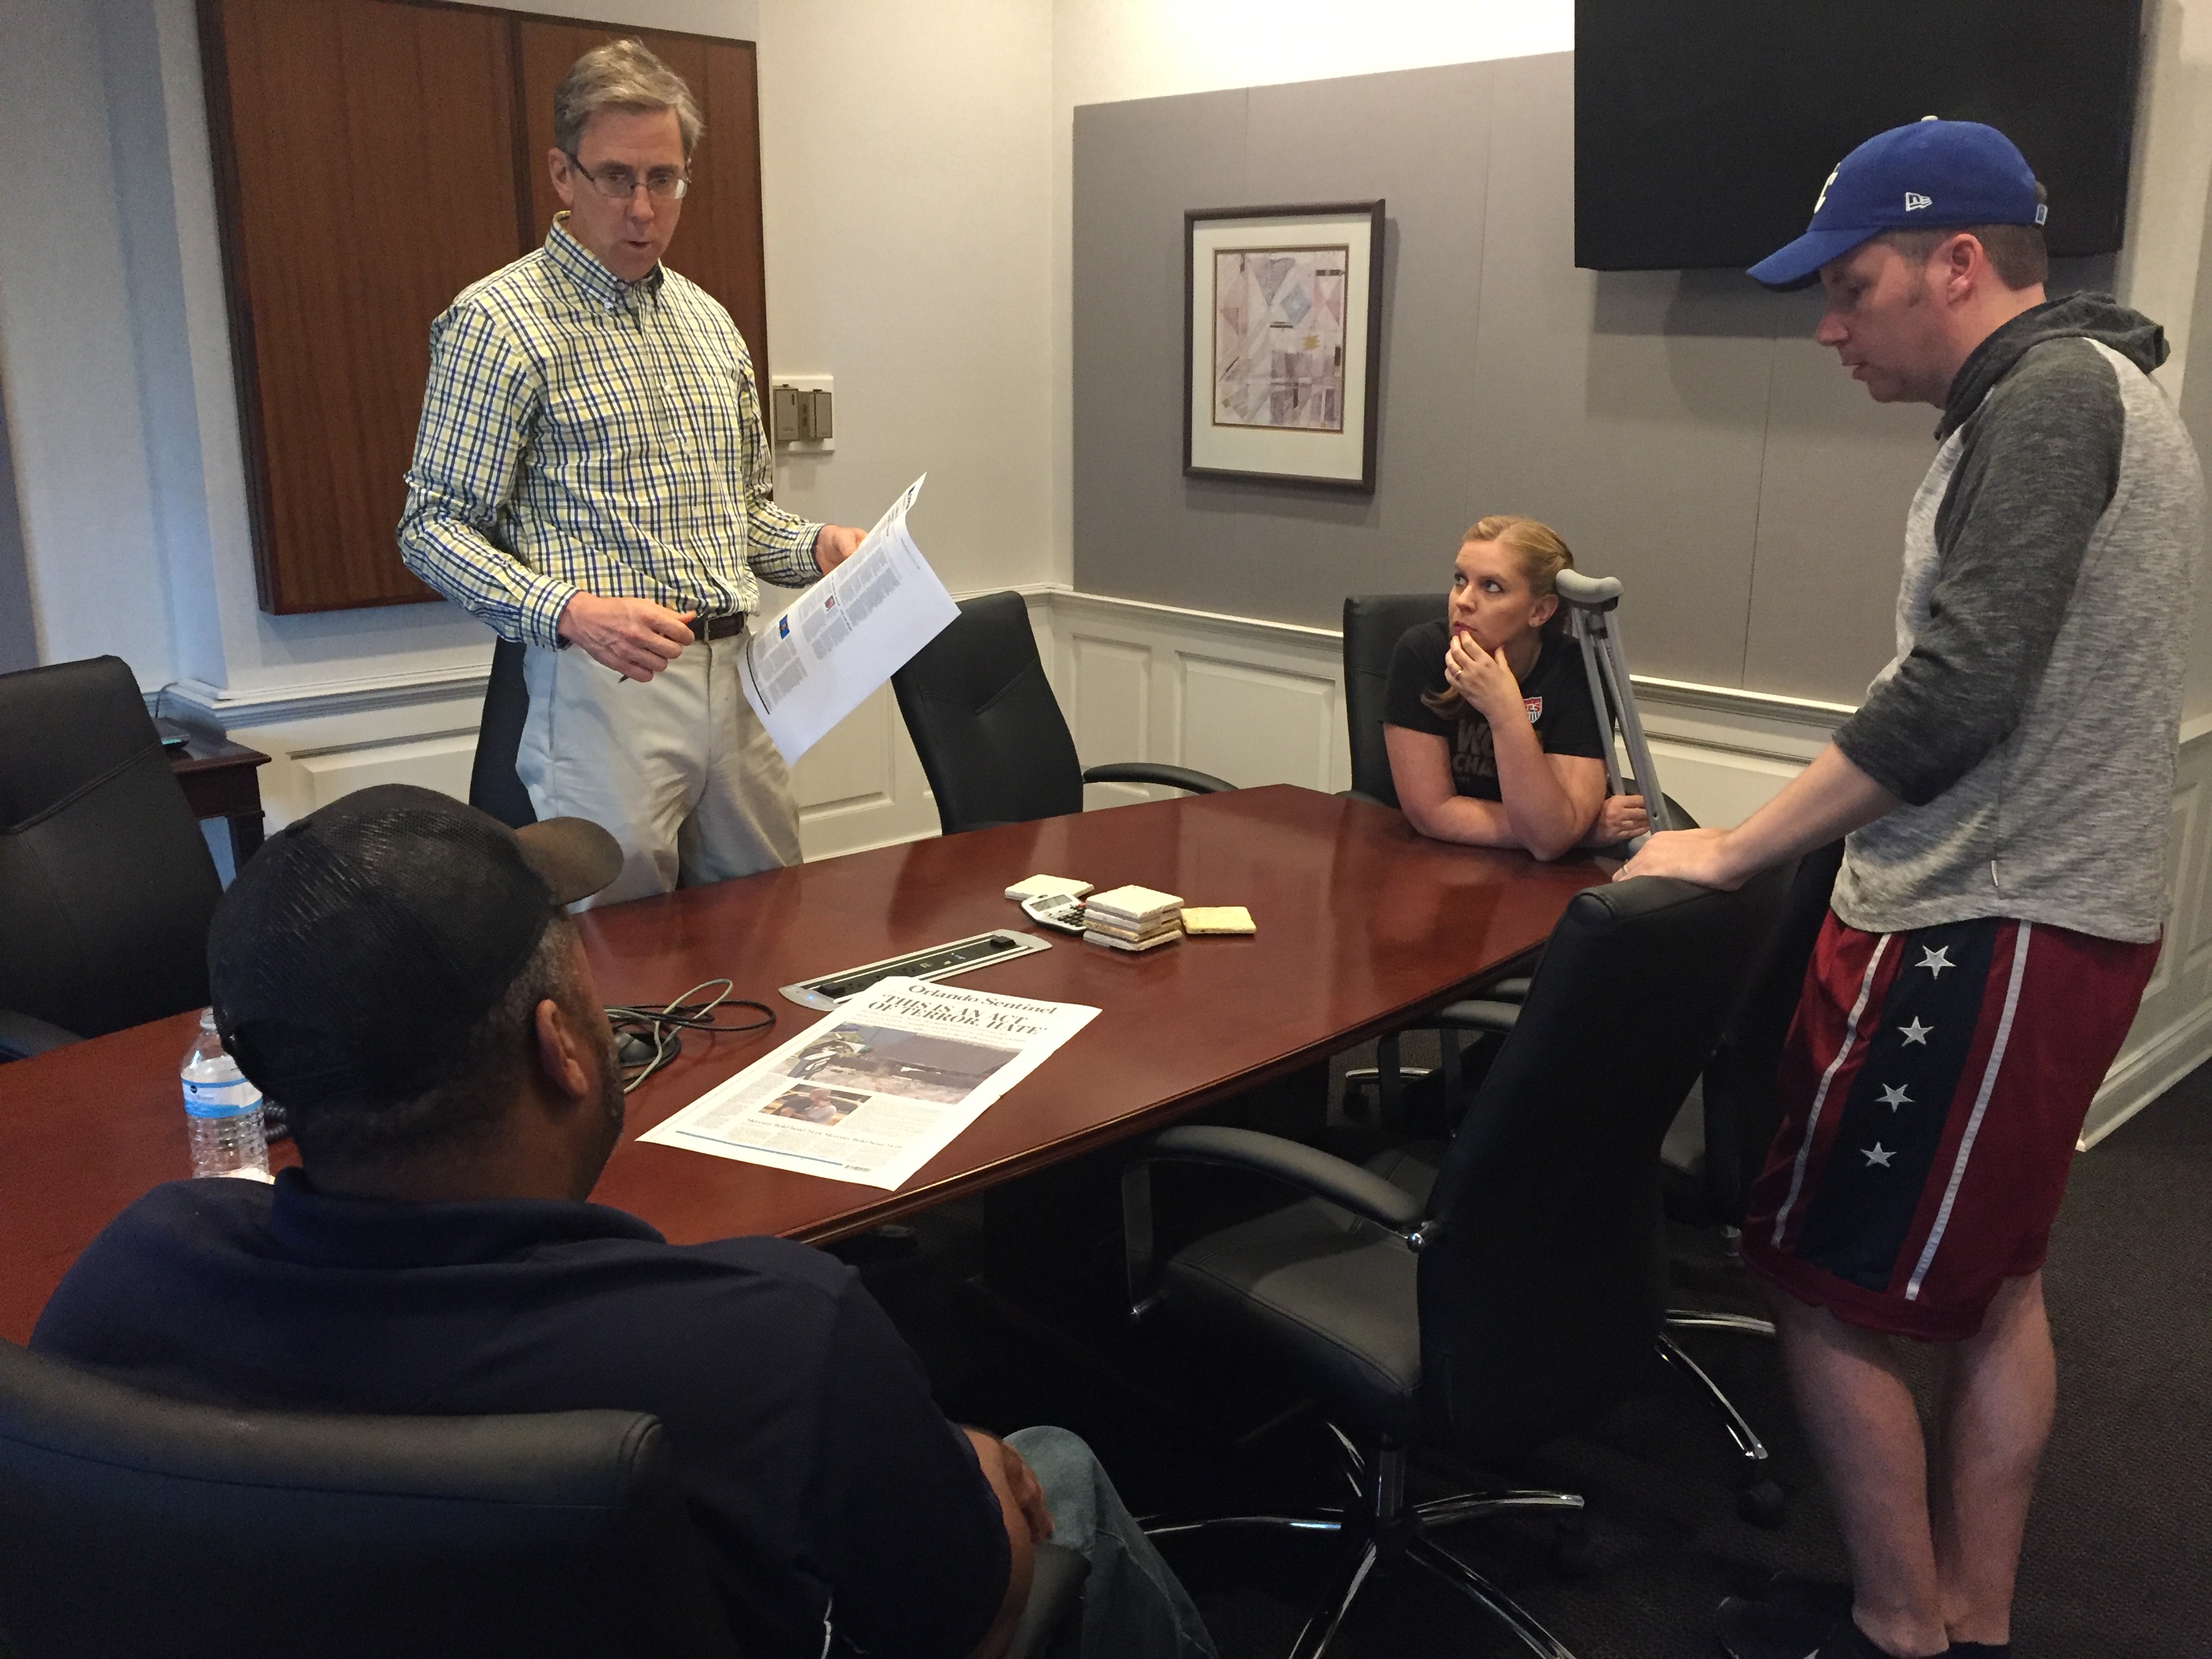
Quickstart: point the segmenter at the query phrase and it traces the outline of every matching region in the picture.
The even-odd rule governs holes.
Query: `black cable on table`
[[[662,1008],[611,1005],[604,1010],[617,1037],[629,1034],[652,1045],[653,1056],[623,1083],[623,1093],[629,1093],[676,1056],[680,1048],[680,1032],[686,1030],[714,1033],[745,1034],[766,1030],[775,1024],[776,1012],[763,1002],[731,997],[734,981],[724,977],[696,984]],[[724,1024],[716,1018],[719,1010],[755,1009],[763,1018],[746,1023]],[[687,1000],[717,986],[720,988],[702,1003]]]

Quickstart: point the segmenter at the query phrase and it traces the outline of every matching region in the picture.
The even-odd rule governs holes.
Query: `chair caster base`
[[[1785,1496],[1778,1482],[1770,1477],[1752,1482],[1738,1490],[1735,1501],[1738,1514],[1746,1522],[1770,1528],[1779,1527],[1784,1517],[1786,1504]]]

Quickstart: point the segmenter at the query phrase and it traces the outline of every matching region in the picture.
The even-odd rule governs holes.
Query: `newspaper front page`
[[[803,593],[780,617],[749,633],[742,656],[740,680],[744,695],[787,763],[794,762],[956,618],[959,611],[910,536],[905,521],[926,481],[926,473],[896,499],[849,558]]]
[[[896,976],[883,981],[641,1136],[641,1139],[763,1165],[896,1189],[1097,1015],[1097,1008],[996,995],[941,983]]]

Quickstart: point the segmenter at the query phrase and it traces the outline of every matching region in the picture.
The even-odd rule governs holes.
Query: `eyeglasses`
[[[690,181],[685,174],[673,169],[655,168],[641,178],[629,168],[617,165],[606,165],[596,172],[585,167],[574,152],[564,152],[576,172],[591,183],[599,194],[619,201],[629,201],[641,184],[655,200],[680,200],[687,194]]]

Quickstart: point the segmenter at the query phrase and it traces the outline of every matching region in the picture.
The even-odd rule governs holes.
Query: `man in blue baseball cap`
[[[2204,489],[2191,441],[2151,374],[2167,356],[2160,326],[2101,294],[2046,298],[2043,192],[2017,149],[1991,127],[1933,118],[1869,139],[1829,175],[1806,233],[1751,270],[1771,286],[1821,283],[1826,303],[1815,334],[1878,401],[1922,401],[1942,410],[1936,455],[1908,514],[1894,656],[1828,747],[1766,806],[1734,830],[1656,835],[1620,875],[1674,875],[1722,888],[1844,835],[1845,853],[1776,1083],[1784,1119],[1746,1207],[1744,1260],[1771,1283],[1791,1389],[1843,1531],[1854,1575],[1849,1600],[1802,1585],[1723,1604],[1721,1640],[1735,1659],[1982,1659],[2010,1654],[2010,1601],[2036,1471],[2055,1408],[2055,1364],[2039,1272],[2086,1110],[2124,1038],[2156,958],[2166,908],[2165,862],[2194,569],[2204,544]],[[1928,1350],[1937,1386],[1932,1449],[1908,1387],[1908,1344]]]

